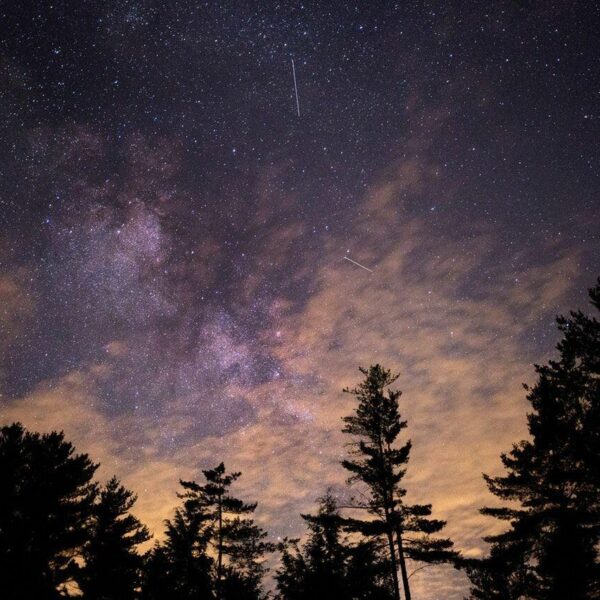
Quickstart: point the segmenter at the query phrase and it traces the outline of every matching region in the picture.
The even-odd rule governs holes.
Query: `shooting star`
[[[300,117],[300,111],[299,100],[297,84],[296,78],[295,67],[293,58],[291,59],[292,65],[293,76],[295,92],[297,109],[298,116]]]
[[[373,273],[373,270],[370,269],[351,259],[345,256],[343,256],[343,258],[365,270],[371,272],[369,273]]]

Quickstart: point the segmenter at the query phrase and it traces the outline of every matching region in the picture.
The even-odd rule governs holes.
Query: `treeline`
[[[179,506],[165,525],[164,536],[146,554],[140,553],[139,546],[151,539],[148,530],[131,512],[137,497],[114,478],[102,485],[93,479],[98,466],[85,454],[78,454],[62,433],[41,434],[29,432],[16,422],[0,429],[0,597],[9,600],[41,600],[74,597],[97,600],[258,600],[272,596],[282,600],[411,600],[410,575],[428,564],[449,564],[465,570],[471,582],[470,598],[490,600],[591,600],[600,598],[600,322],[580,312],[556,319],[562,335],[558,359],[536,368],[538,382],[526,389],[531,411],[528,416],[529,439],[521,441],[501,457],[506,472],[500,477],[484,476],[491,493],[504,503],[503,507],[482,509],[483,513],[507,522],[504,533],[486,538],[490,554],[481,560],[466,559],[454,550],[451,539],[439,536],[446,522],[432,518],[431,504],[408,504],[403,484],[412,444],[405,436],[407,424],[399,412],[400,392],[391,388],[398,377],[379,365],[361,370],[365,379],[355,388],[343,390],[355,397],[355,411],[344,419],[343,431],[348,437],[348,455],[340,464],[348,473],[353,496],[342,505],[328,492],[322,496],[314,514],[301,515],[308,529],[303,541],[288,538],[275,545],[253,519],[256,504],[236,497],[233,490],[240,473],[228,472],[223,464],[202,472],[201,481],[180,481]],[[276,552],[275,591],[265,592],[266,560]],[[590,293],[593,306],[600,310],[600,279]]]

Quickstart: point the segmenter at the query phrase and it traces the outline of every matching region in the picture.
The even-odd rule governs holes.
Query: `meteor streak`
[[[374,272],[370,269],[351,259],[345,256],[343,256],[344,259],[349,261],[350,262],[371,273],[373,273]]]
[[[294,61],[293,58],[291,59],[292,65],[293,76],[295,92],[298,116],[300,117],[300,110],[298,92],[296,77]]]

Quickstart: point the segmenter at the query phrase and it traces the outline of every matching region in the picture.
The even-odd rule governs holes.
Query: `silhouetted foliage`
[[[550,600],[566,599],[577,600],[600,598],[600,566],[598,560],[598,545],[600,541],[600,322],[578,311],[557,319],[558,327],[564,336],[558,345],[560,359],[535,368],[539,379],[533,388],[526,387],[532,411],[528,416],[528,426],[531,439],[515,444],[510,452],[501,456],[507,474],[499,477],[484,476],[490,491],[499,498],[512,503],[507,507],[482,509],[483,513],[506,521],[511,525],[505,533],[487,538],[492,545],[490,559],[470,570],[474,598],[528,598]],[[600,281],[590,292],[592,304],[600,310]]]
[[[472,584],[470,598],[480,600],[512,600],[530,598],[527,592],[532,587],[532,582],[526,566],[521,562],[522,552],[519,544],[505,545],[498,543],[491,547],[489,556],[484,559],[465,559],[461,565],[465,570]]]
[[[98,465],[93,464],[86,454],[75,454],[73,446],[64,440],[63,434],[55,432],[43,435],[27,432],[21,424],[2,427],[0,431],[0,574],[1,597],[7,600],[28,598],[39,600],[58,598],[72,580],[77,570],[75,559],[89,536],[89,527],[95,495],[95,486],[91,481]]]
[[[428,563],[453,561],[458,557],[451,549],[452,543],[449,539],[435,538],[431,535],[444,528],[445,522],[431,518],[431,505],[408,505],[404,500],[406,490],[400,485],[405,474],[411,448],[410,439],[399,447],[395,446],[398,436],[408,425],[400,416],[398,402],[401,392],[388,389],[398,377],[379,365],[359,369],[366,377],[357,388],[343,390],[357,397],[358,405],[354,414],[344,418],[345,425],[343,432],[353,436],[353,444],[350,459],[342,461],[343,467],[352,473],[349,483],[360,482],[366,486],[366,500],[355,503],[354,508],[364,509],[374,518],[348,520],[349,525],[356,531],[367,537],[383,537],[388,541],[395,599],[400,597],[397,570],[399,565],[405,599],[411,599],[406,559]]]
[[[274,545],[265,541],[267,535],[248,515],[254,512],[256,504],[249,504],[231,495],[229,488],[239,477],[241,473],[226,473],[222,462],[214,469],[203,471],[206,482],[202,485],[192,481],[181,481],[184,492],[178,495],[183,499],[183,506],[176,511],[174,519],[167,522],[166,541],[152,550],[147,557],[143,596],[150,600],[161,600],[165,591],[178,600],[197,598],[216,598],[220,600],[257,600],[265,596],[262,586],[262,579],[266,570],[263,563],[265,553],[273,551]]]
[[[185,600],[214,598],[211,574],[213,560],[207,553],[208,537],[206,531],[208,516],[185,505],[176,510],[173,519],[166,522],[165,542],[156,545],[146,558],[142,595],[145,600]]]
[[[242,473],[226,473],[224,464],[220,463],[216,468],[203,471],[206,482],[203,486],[193,481],[180,481],[185,491],[181,496],[184,500],[186,508],[193,514],[201,515],[205,525],[203,535],[215,554],[213,574],[215,596],[221,600],[239,598],[262,598],[262,578],[265,572],[263,561],[265,553],[273,551],[275,546],[265,541],[267,535],[248,515],[252,514],[256,508],[256,503],[246,503],[230,494],[230,487]]]
[[[431,517],[431,505],[408,505],[403,481],[411,449],[411,440],[397,443],[407,424],[400,416],[398,402],[401,392],[389,389],[398,377],[379,365],[362,370],[364,381],[349,391],[359,401],[353,414],[344,418],[344,432],[351,437],[350,456],[342,462],[359,496],[340,508],[330,493],[320,500],[317,515],[302,514],[309,532],[305,543],[286,539],[279,547],[282,561],[275,576],[280,600],[393,600],[411,599],[407,560],[430,564],[450,562],[465,569],[471,581],[472,600],[600,600],[600,322],[578,311],[556,320],[563,337],[558,345],[559,359],[536,367],[537,383],[526,391],[532,409],[528,417],[530,439],[517,443],[502,458],[506,474],[496,477],[484,476],[490,491],[506,505],[481,511],[508,523],[506,532],[485,538],[491,544],[488,557],[480,560],[459,558],[449,539],[434,537],[446,524]],[[182,481],[181,504],[166,523],[165,537],[141,558],[138,547],[150,539],[147,528],[130,513],[137,498],[114,477],[102,487],[92,480],[98,466],[66,442],[62,433],[33,434],[17,423],[0,428],[0,598],[8,600],[54,600],[73,597],[95,600],[263,600],[270,596],[264,592],[265,555],[276,548],[252,518],[257,505],[239,500],[230,492],[240,473],[227,473],[223,464],[203,472],[204,482]],[[590,293],[593,306],[600,311],[600,280]]]
[[[376,543],[360,541],[350,542],[343,530],[344,521],[340,516],[335,500],[330,494],[321,499],[317,515],[301,515],[308,525],[309,537],[304,546],[300,547],[297,540],[286,540],[279,546],[282,552],[281,565],[276,575],[280,600],[327,600],[334,598],[341,600],[391,600],[389,573],[389,566]]]
[[[171,558],[168,555],[164,544],[156,543],[152,550],[145,555],[142,576],[141,598],[144,600],[165,600],[169,598],[176,600],[182,597],[180,593],[175,591],[174,581]]]
[[[137,546],[149,540],[150,536],[146,527],[129,512],[135,503],[136,497],[132,492],[123,487],[114,476],[98,493],[93,509],[88,531],[89,539],[83,550],[84,565],[77,574],[77,580],[86,600],[127,600],[135,598],[140,582],[142,560],[137,551]]]

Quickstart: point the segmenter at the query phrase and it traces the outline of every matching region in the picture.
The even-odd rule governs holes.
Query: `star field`
[[[329,485],[342,484],[340,418],[350,407],[339,391],[357,380],[356,366],[379,362],[402,373],[400,382],[415,453],[410,469],[415,496],[432,497],[460,550],[477,555],[488,526],[476,510],[487,498],[479,473],[499,468],[497,455],[523,434],[525,409],[520,383],[532,379],[531,362],[547,360],[557,339],[552,316],[585,303],[585,289],[599,273],[600,11],[594,4],[341,2],[147,2],[140,1],[16,3],[0,8],[0,387],[2,416],[38,429],[58,428],[139,493],[141,514],[157,534],[175,502],[176,480],[221,460],[242,471],[250,496],[259,500],[259,516],[274,536],[300,532],[299,514]],[[462,598],[467,587],[459,575],[439,575],[415,583],[421,598]],[[291,63],[295,63],[301,115],[297,114]],[[373,270],[371,274],[343,259],[344,255]]]

